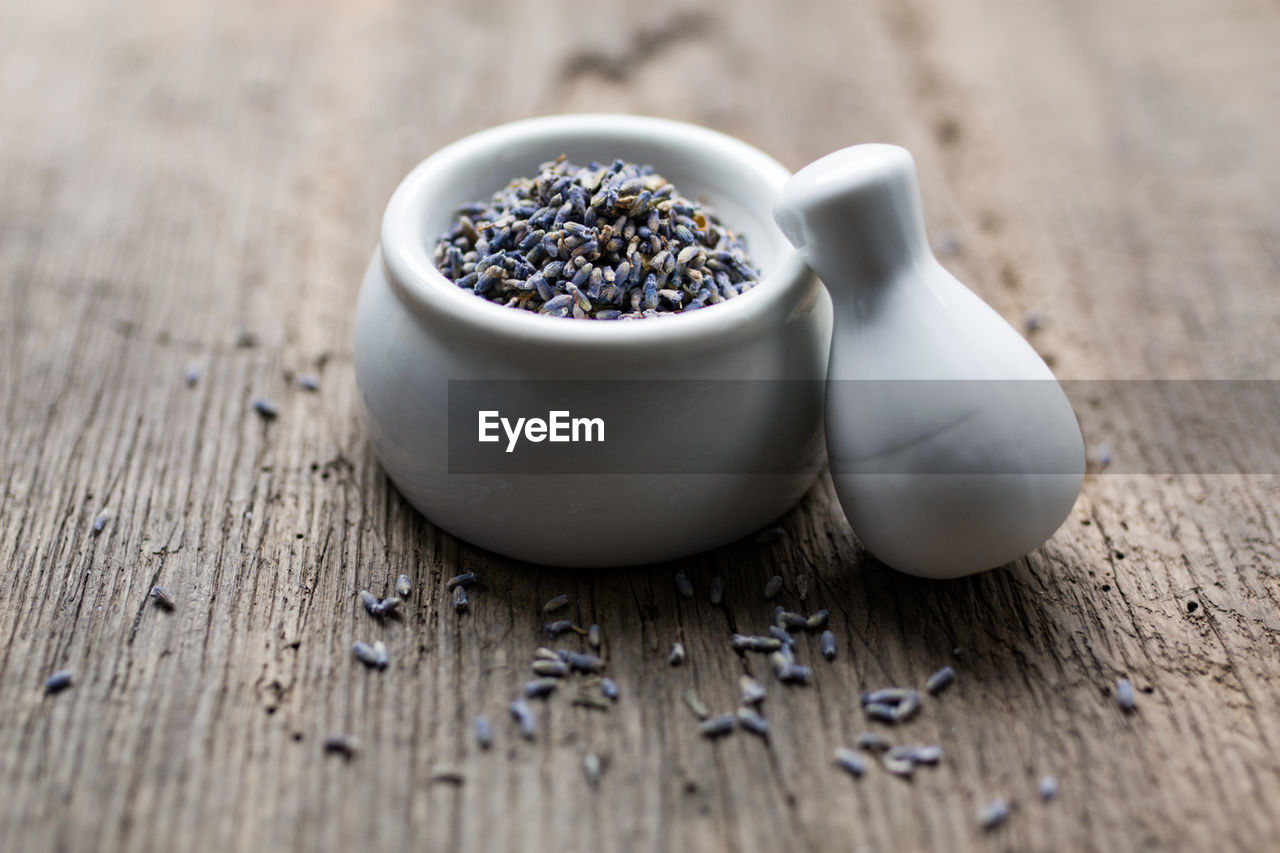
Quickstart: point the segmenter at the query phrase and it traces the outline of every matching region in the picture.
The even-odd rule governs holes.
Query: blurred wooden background
[[[593,574],[516,566],[448,537],[409,510],[376,467],[359,421],[351,363],[352,307],[385,202],[402,175],[441,144],[496,123],[551,111],[612,110],[685,118],[741,136],[793,167],[858,141],[896,141],[916,153],[931,233],[948,244],[944,263],[1014,323],[1031,310],[1044,319],[1031,339],[1064,378],[1276,378],[1280,311],[1280,7],[1261,0],[877,0],[713,3],[101,2],[0,1],[0,847],[14,850],[283,849],[583,850],[1268,849],[1280,833],[1280,635],[1276,477],[1091,475],[1071,519],[1031,557],[974,579],[935,584],[896,575],[861,552],[824,479],[785,520],[780,542],[745,542],[680,563]],[[713,710],[734,708],[743,663],[726,648],[730,630],[765,627],[771,610],[759,590],[778,571],[788,607],[830,609],[842,653],[805,688],[778,690],[755,658],[745,663],[770,685],[768,742],[740,732],[716,744],[700,738],[679,694],[691,686]],[[601,624],[621,700],[607,713],[570,704],[571,690],[541,705],[538,739],[520,741],[506,712],[540,640],[541,602],[564,591],[576,600],[571,617]],[[906,783],[875,767],[857,781],[831,767],[831,750],[864,730],[858,690],[921,680],[946,662],[957,666],[959,682],[893,739],[943,745],[943,764]],[[415,582],[405,619],[378,627],[358,608],[357,590],[381,590],[403,571]],[[464,618],[448,608],[442,580],[466,568],[484,577]],[[386,641],[394,662],[384,674],[363,669],[349,651],[359,639]],[[997,795],[1015,800],[1009,823],[986,834],[974,815]],[[1139,688],[1137,714],[1123,716],[1108,691],[1124,675]],[[321,752],[331,731],[360,738],[351,762]],[[470,721],[483,712],[496,724],[494,749],[475,748]],[[42,679],[64,665],[76,670],[72,689],[46,697]],[[254,393],[277,399],[281,417],[266,425],[247,407]],[[1062,780],[1058,800],[1041,804],[1034,787],[1044,772]],[[580,764],[589,751],[605,759],[599,789],[590,787]],[[145,602],[157,581],[178,599],[172,614]],[[664,662],[678,628],[690,652],[682,669]],[[698,593],[687,602],[672,587],[673,571],[687,571]],[[706,602],[712,575],[727,579],[725,607]],[[319,372],[320,393],[296,390],[289,376]],[[182,381],[190,361],[204,370],[194,389]],[[90,525],[105,507],[111,518],[96,538]]]

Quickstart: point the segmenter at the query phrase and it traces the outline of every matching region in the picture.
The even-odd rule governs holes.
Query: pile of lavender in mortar
[[[561,157],[541,165],[534,178],[516,178],[488,201],[461,205],[449,230],[438,239],[433,258],[440,271],[459,286],[498,304],[553,316],[603,320],[646,318],[695,310],[736,296],[758,283],[759,273],[747,256],[743,240],[722,225],[709,209],[684,197],[652,167],[616,160],[606,167],[594,161],[582,168]]]

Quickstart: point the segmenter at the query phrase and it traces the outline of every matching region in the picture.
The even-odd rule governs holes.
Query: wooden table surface
[[[673,116],[737,134],[793,167],[857,141],[896,141],[916,154],[931,234],[948,244],[944,263],[1012,322],[1038,311],[1035,346],[1065,378],[1276,378],[1280,311],[1280,6],[1261,0],[884,0],[704,3],[131,2],[9,1],[0,5],[0,849],[20,850],[898,850],[1273,849],[1280,829],[1280,490],[1275,476],[1198,473],[1092,474],[1064,527],[1029,558],[971,579],[929,583],[889,571],[861,550],[824,478],[785,519],[779,542],[746,541],[674,564],[601,572],[548,570],[510,562],[457,541],[412,512],[379,471],[360,420],[352,366],[352,308],[385,203],[401,176],[441,144],[502,121],[555,111],[611,110]],[[541,640],[542,601],[567,592],[574,620],[602,625],[609,670],[623,695],[607,712],[572,704],[569,689],[541,704],[537,739],[521,741],[506,711]],[[858,781],[832,766],[831,752],[869,727],[857,706],[860,689],[921,681],[950,662],[959,680],[892,739],[943,745],[943,762],[907,783],[874,766]],[[829,610],[841,653],[805,688],[777,688],[762,661],[730,652],[729,632],[769,623],[762,587],[779,572],[787,607]],[[767,681],[770,736],[704,740],[680,695],[690,686],[713,711],[733,709],[743,667]],[[414,583],[403,619],[376,624],[358,606],[359,589],[383,590],[403,571]],[[483,578],[462,618],[449,607],[443,579],[467,569]],[[1090,449],[1128,434],[1120,409],[1085,423]],[[393,664],[378,674],[352,658],[353,639],[384,640]],[[1015,802],[1007,824],[984,833],[975,813],[996,796]],[[1138,711],[1123,715],[1110,692],[1121,676],[1138,687]],[[470,734],[476,714],[494,720],[494,748],[480,752]],[[351,761],[322,751],[331,732],[360,739]],[[46,696],[43,679],[62,666],[75,669],[71,689]],[[256,393],[278,401],[279,419],[265,424],[248,406]],[[1042,804],[1035,787],[1046,772],[1060,778],[1059,798]],[[153,583],[173,591],[172,613],[147,603]],[[683,668],[665,664],[677,630],[689,651]],[[581,767],[588,752],[603,758],[596,790]],[[316,394],[290,382],[304,370],[321,376]],[[707,601],[712,576],[725,578],[724,606]],[[673,572],[691,577],[696,598],[679,597]],[[188,362],[203,370],[194,388],[182,381]]]

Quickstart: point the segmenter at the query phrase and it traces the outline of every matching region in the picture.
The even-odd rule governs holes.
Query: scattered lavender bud
[[[299,388],[306,391],[314,392],[319,390],[320,382],[319,377],[313,373],[301,373],[296,378],[296,383]]]
[[[151,588],[149,595],[156,605],[166,610],[172,611],[175,607],[174,600],[166,589],[162,586],[156,585]]]
[[[55,672],[46,679],[44,683],[44,687],[47,693],[57,693],[71,686],[75,672],[71,668],[66,668]]]
[[[598,787],[602,774],[602,766],[600,758],[595,753],[588,753],[583,760],[584,773],[589,784],[594,788]]]
[[[339,755],[348,760],[352,759],[359,750],[359,742],[354,738],[344,734],[335,733],[327,736],[322,743],[323,753]]]
[[[800,614],[788,611],[780,607],[775,609],[775,626],[787,629],[804,630],[808,630],[808,619]]]
[[[396,583],[396,595],[403,599],[408,598],[411,593],[411,582],[409,576],[402,574],[398,576]]]
[[[860,700],[864,706],[872,704],[883,704],[895,706],[906,698],[908,690],[904,688],[883,688],[861,694]]]
[[[668,659],[669,666],[679,666],[685,661],[685,646],[679,641],[673,642],[673,646]]]
[[[263,396],[254,396],[251,401],[251,405],[255,412],[264,420],[273,420],[278,416],[279,412],[278,406],[271,400]]]
[[[782,642],[776,638],[756,635],[748,635],[734,634],[731,639],[732,648],[736,651],[771,652],[775,652],[782,646]]]
[[[563,594],[555,596],[544,604],[542,609],[544,613],[550,613],[565,607],[569,602],[569,598],[567,594]]]
[[[1115,693],[1116,699],[1119,706],[1125,713],[1131,713],[1136,710],[1136,702],[1135,693],[1131,682],[1127,679],[1121,679],[1116,683]]]
[[[766,697],[766,690],[760,683],[751,677],[746,675],[741,675],[739,680],[741,696],[741,702],[745,705],[752,705],[760,703]]]
[[[352,648],[355,655],[359,661],[369,667],[384,670],[389,665],[389,659],[384,645],[379,641],[372,646],[362,641],[355,641]]]
[[[1047,802],[1055,798],[1058,792],[1059,786],[1058,780],[1052,775],[1045,775],[1040,779],[1038,787],[1039,794],[1042,800]]]
[[[1097,460],[1100,468],[1105,468],[1110,465],[1112,458],[1111,450],[1108,444],[1104,443],[1098,446],[1097,453]]]
[[[110,518],[110,512],[103,510],[94,520],[91,527],[92,535],[96,537],[102,532]]]
[[[453,606],[456,613],[462,613],[468,610],[469,606],[469,600],[464,586],[457,586],[453,588],[452,597]]]
[[[555,690],[559,683],[559,679],[552,677],[543,677],[527,682],[524,688],[524,693],[526,697],[533,698],[540,698],[545,697]]]
[[[764,589],[764,599],[771,600],[777,597],[781,590],[783,582],[781,576],[775,575],[770,578]]]
[[[827,626],[829,617],[829,612],[825,609],[821,609],[810,615],[806,621],[806,627],[808,631],[817,631]]]
[[[882,758],[882,764],[887,771],[896,775],[909,778],[913,775],[915,766],[914,757],[909,748],[893,747]]]
[[[857,777],[864,776],[866,769],[866,764],[862,757],[855,751],[846,747],[839,747],[834,750],[833,756],[836,764],[851,775]]]
[[[367,590],[360,590],[359,597],[361,602],[365,609],[371,614],[378,615],[378,609],[380,602],[377,597]]]
[[[918,764],[935,765],[940,762],[942,755],[942,748],[937,745],[916,746],[913,753],[914,761]]]
[[[785,645],[790,646],[795,646],[795,641],[793,636],[785,629],[776,625],[771,625],[769,628],[769,635],[778,640]]]
[[[536,714],[524,699],[518,698],[511,703],[510,712],[517,722],[522,736],[528,740],[532,740],[536,734],[537,719]]]
[[[195,362],[191,362],[186,366],[183,377],[185,384],[189,387],[194,387],[200,380],[202,373],[199,363]]]
[[[692,599],[694,596],[694,590],[692,584],[686,574],[682,572],[677,572],[674,576],[674,583],[680,595],[687,599]]]
[[[475,717],[474,726],[474,733],[477,744],[481,749],[486,750],[491,747],[493,735],[492,726],[488,718],[484,715]]]
[[[686,688],[682,694],[682,700],[694,715],[700,720],[705,720],[710,716],[710,712],[703,702],[698,698],[695,692],[692,688]]]
[[[398,609],[402,601],[399,597],[394,596],[378,601],[371,611],[375,616],[382,616],[394,614]]]
[[[992,830],[1006,821],[1010,814],[1010,803],[1004,799],[996,799],[985,806],[978,812],[978,824],[985,830]]]
[[[1041,329],[1044,323],[1044,318],[1039,312],[1031,310],[1024,313],[1023,318],[1023,327],[1028,334],[1033,333]]]
[[[861,733],[856,742],[857,748],[867,751],[876,752],[889,750],[893,745],[878,734],[869,731]]]
[[[925,688],[928,693],[935,695],[940,693],[954,682],[956,676],[955,671],[951,666],[945,666],[930,676],[926,682]]]
[[[752,708],[746,707],[740,707],[736,713],[737,721],[740,726],[755,734],[762,736],[767,736],[769,728],[767,720]]]
[[[711,579],[709,593],[709,599],[711,604],[718,605],[722,603],[724,589],[722,576],[716,575]]]
[[[599,649],[601,642],[601,631],[599,625],[594,623],[589,626],[587,634],[587,641],[590,646],[595,649]]]
[[[909,720],[917,714],[921,707],[921,697],[918,691],[910,690],[903,699],[896,707],[895,712],[898,721],[903,722]]]
[[[568,666],[564,661],[557,659],[553,660],[535,660],[532,664],[532,668],[535,674],[541,676],[557,678],[562,678],[568,675],[569,670]]]
[[[549,639],[554,639],[562,634],[572,630],[574,626],[570,620],[557,620],[548,623],[544,626],[544,630]]]
[[[835,637],[832,631],[826,630],[821,633],[820,642],[821,655],[827,660],[831,661],[835,659],[837,655],[837,647]]]
[[[478,581],[478,576],[474,571],[469,571],[449,578],[445,585],[446,590],[452,590],[458,587],[469,587],[475,585]]]
[[[601,693],[607,698],[613,701],[617,701],[619,694],[619,690],[615,681],[610,678],[606,677],[601,680],[600,685]]]
[[[572,670],[585,673],[598,673],[604,668],[604,661],[597,656],[561,650],[560,657]]]
[[[699,731],[704,737],[715,738],[728,734],[733,730],[735,723],[735,714],[722,714],[703,720],[699,725]]]
[[[883,722],[892,724],[896,724],[899,720],[896,706],[879,703],[871,703],[864,706],[864,712],[869,718]]]

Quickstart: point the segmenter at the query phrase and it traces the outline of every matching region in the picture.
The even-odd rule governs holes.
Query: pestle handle
[[[888,280],[892,272],[930,257],[914,161],[907,149],[889,144],[865,144],[842,148],[805,166],[789,179],[775,199],[773,214],[780,229],[829,288]]]

